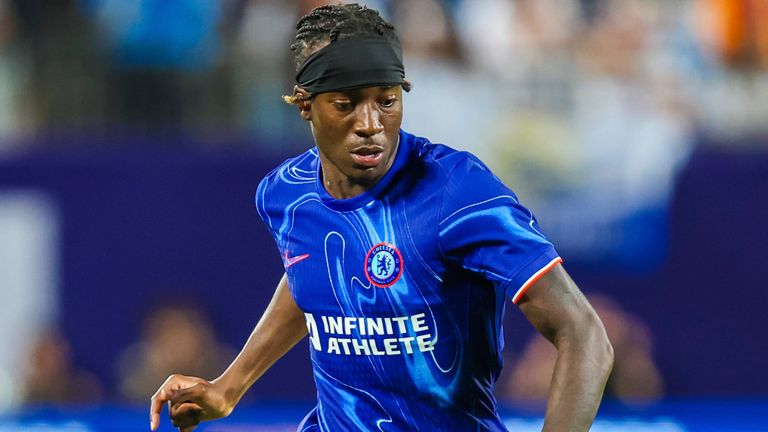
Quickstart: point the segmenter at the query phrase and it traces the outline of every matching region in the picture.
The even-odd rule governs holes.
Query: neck
[[[335,170],[326,170],[325,168],[328,164],[321,162],[321,168],[322,182],[325,189],[334,199],[345,199],[352,198],[361,194],[373,187],[380,179],[370,182],[362,182],[343,175],[335,176],[330,173]]]

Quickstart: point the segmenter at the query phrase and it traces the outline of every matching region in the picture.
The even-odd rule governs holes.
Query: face
[[[300,104],[302,117],[310,122],[313,135],[320,154],[324,184],[331,195],[337,198],[345,198],[356,195],[371,187],[384,176],[393,163],[397,151],[399,129],[402,121],[402,86],[391,87],[371,87],[353,90],[323,93],[317,95],[311,100]]]

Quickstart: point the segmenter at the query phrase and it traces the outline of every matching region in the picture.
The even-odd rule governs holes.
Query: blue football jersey
[[[259,185],[256,196],[256,208],[273,235],[284,263],[290,290],[299,307],[305,314],[318,403],[299,426],[300,431],[360,431],[505,430],[498,414],[493,389],[502,365],[502,319],[507,297],[516,302],[537,277],[561,261],[552,245],[542,234],[532,213],[474,156],[400,131],[398,151],[391,169],[373,188],[353,198],[340,200],[329,195],[321,182],[317,147],[276,167]]]

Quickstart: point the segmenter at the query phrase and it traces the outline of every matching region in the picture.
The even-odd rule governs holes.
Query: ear
[[[303,119],[307,121],[311,120],[311,107],[312,103],[311,98],[311,94],[304,89],[294,85],[293,93],[293,97],[300,111],[300,115]]]

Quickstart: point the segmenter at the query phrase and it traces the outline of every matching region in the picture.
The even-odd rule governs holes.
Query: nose
[[[380,113],[374,103],[363,103],[358,105],[356,114],[355,133],[362,138],[367,138],[375,135],[383,131],[383,126],[380,120]]]

